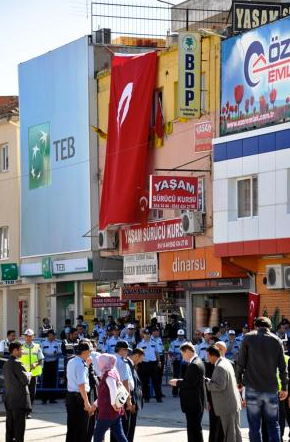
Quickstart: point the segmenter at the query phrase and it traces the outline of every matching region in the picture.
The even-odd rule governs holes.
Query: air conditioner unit
[[[103,28],[96,31],[95,30],[94,37],[94,43],[99,44],[111,44],[111,29],[107,28]]]
[[[267,275],[267,288],[270,289],[280,289],[284,288],[284,283],[283,266],[281,265],[268,265],[267,267],[266,265]]]
[[[187,235],[191,234],[202,233],[203,231],[203,216],[202,212],[187,212],[182,214],[182,227],[184,234],[188,234]]]
[[[284,287],[286,288],[290,288],[290,266],[284,266]]]
[[[116,231],[108,230],[101,230],[103,231],[99,231],[98,238],[98,246],[99,250],[115,250],[117,245],[117,233]]]

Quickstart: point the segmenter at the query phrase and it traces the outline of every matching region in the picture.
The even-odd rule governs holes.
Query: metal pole
[[[190,30],[189,29],[189,10],[187,7],[186,12],[186,31]]]

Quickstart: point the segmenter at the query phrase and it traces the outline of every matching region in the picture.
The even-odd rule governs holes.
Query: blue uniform
[[[130,337],[127,333],[122,339],[128,343],[130,347],[134,349],[136,346],[136,340],[134,334],[131,336]]]
[[[143,361],[146,362],[153,362],[157,361],[156,353],[158,353],[158,349],[156,344],[151,338],[149,341],[145,341],[144,339],[138,344],[137,348],[139,348],[143,349],[144,353],[144,357]]]
[[[90,391],[89,379],[89,375],[88,368],[86,364],[79,356],[76,356],[70,360],[67,365],[67,388],[69,392],[75,392],[79,393],[79,385],[84,384],[86,392]]]
[[[104,346],[105,351],[110,354],[115,354],[115,347],[118,341],[119,342],[123,340],[120,337],[116,338],[113,336],[107,340],[105,345]]]
[[[56,340],[50,341],[47,339],[41,343],[41,347],[44,357],[44,361],[47,362],[52,362],[57,360],[58,356],[60,356],[62,353],[59,342]]]
[[[211,344],[204,341],[197,347],[197,354],[200,359],[204,362],[208,361],[207,360],[207,350],[210,346]]]
[[[230,350],[227,350],[225,357],[230,360],[232,361],[236,361],[237,359],[240,347],[240,345],[236,338],[233,343],[233,344],[229,342],[227,345],[227,348]]]
[[[170,356],[176,360],[181,361],[182,358],[180,350],[180,346],[187,341],[184,339],[181,340],[177,339],[173,341],[172,341],[169,347],[169,352]]]
[[[228,333],[224,333],[226,334],[221,334],[219,338],[219,340],[225,342],[228,346],[229,340],[229,338]]]
[[[156,344],[157,352],[160,354],[158,355],[163,355],[164,353],[164,347],[161,337],[151,337],[151,340]]]

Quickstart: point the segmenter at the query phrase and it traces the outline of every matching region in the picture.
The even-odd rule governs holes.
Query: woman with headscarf
[[[98,408],[98,412],[96,424],[94,432],[94,442],[103,442],[107,430],[110,429],[117,442],[128,442],[123,430],[121,417],[124,413],[124,409],[116,407],[116,400],[118,384],[120,380],[119,374],[116,368],[116,363],[117,359],[114,355],[106,354],[102,354],[97,358],[97,362],[101,375],[101,379],[98,388],[98,399],[93,405],[94,408]]]

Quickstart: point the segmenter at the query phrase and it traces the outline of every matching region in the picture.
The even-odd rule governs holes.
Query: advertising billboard
[[[124,256],[123,263],[124,261],[123,276],[123,281],[125,284],[138,283],[147,283],[158,282],[158,260],[157,253],[148,253],[146,254],[141,254]]]
[[[221,122],[220,131],[221,135],[257,128],[289,120],[290,114],[290,16],[281,20],[222,42],[222,83],[221,106]]]
[[[89,127],[89,60],[91,48],[86,37],[78,40],[19,65],[19,79],[21,135],[21,256],[25,257],[87,250],[91,248],[90,239],[82,237],[91,228],[90,213]]]
[[[201,94],[200,90],[201,84],[201,35],[198,33],[191,33],[188,32],[184,33],[179,33],[178,40],[179,62],[178,85],[178,117],[195,118],[199,118],[201,111]]]
[[[198,206],[198,178],[195,177],[167,176],[150,175],[150,186],[149,207],[152,209],[169,209],[192,210],[196,210]]]

